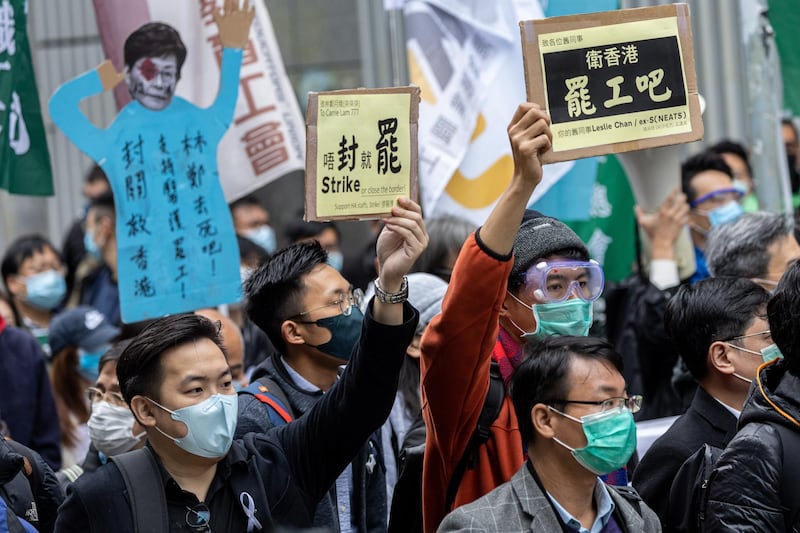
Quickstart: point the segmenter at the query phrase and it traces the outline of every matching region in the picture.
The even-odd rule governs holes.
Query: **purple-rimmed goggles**
[[[570,298],[573,294],[584,301],[589,302],[596,300],[602,293],[604,286],[604,274],[602,268],[596,260],[585,261],[560,260],[558,261],[541,261],[531,267],[526,271],[520,293],[528,301],[561,302]]]

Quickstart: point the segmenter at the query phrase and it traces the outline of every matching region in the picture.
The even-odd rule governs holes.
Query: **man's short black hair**
[[[89,209],[94,211],[95,215],[94,219],[97,221],[100,217],[105,216],[111,219],[112,223],[115,221],[116,213],[113,192],[109,190],[104,192],[95,198],[91,199],[89,203]]]
[[[89,171],[84,178],[87,183],[93,183],[97,181],[105,181],[107,184],[109,181],[107,176],[103,170],[99,165],[96,164],[91,167]]]
[[[305,289],[303,277],[317,266],[327,262],[327,254],[317,241],[308,241],[294,244],[277,251],[268,261],[260,266],[248,279],[243,286],[246,299],[246,311],[251,320],[268,335],[271,342],[281,353],[285,353],[286,347],[281,334],[281,325],[285,320],[302,312],[302,299]]]
[[[752,169],[749,158],[749,153],[744,145],[729,139],[723,139],[709,148],[708,150],[713,153],[720,155],[726,154],[726,153],[735,155],[744,161],[749,174],[752,175]]]
[[[122,395],[129,405],[134,396],[141,395],[159,401],[163,369],[161,363],[163,354],[171,349],[206,338],[214,342],[227,359],[227,354],[219,332],[221,324],[190,312],[166,317],[154,321],[135,337],[122,352],[117,365],[117,375]]]
[[[7,291],[8,287],[7,280],[10,276],[18,274],[20,268],[23,262],[30,258],[37,253],[43,253],[47,247],[51,249],[63,264],[63,258],[59,252],[47,238],[37,234],[20,237],[11,243],[7,249],[0,265],[0,273]]]
[[[594,337],[562,336],[552,336],[541,339],[531,339],[525,346],[525,359],[515,372],[511,382],[510,395],[514,406],[523,440],[526,444],[534,441],[535,433],[530,413],[535,404],[551,404],[552,400],[564,399],[570,389],[567,379],[572,359],[579,357],[607,362],[622,374],[623,366],[622,356],[607,341]]]
[[[339,240],[341,240],[341,235],[340,230],[336,224],[331,222],[306,221],[299,219],[287,225],[285,233],[289,241],[293,243],[306,239],[313,238],[318,236],[327,229],[333,229]]]
[[[693,377],[699,382],[705,378],[708,373],[707,357],[710,345],[717,341],[725,341],[744,333],[756,317],[766,318],[764,310],[770,295],[765,289],[748,279],[733,277],[716,277],[702,280],[692,285],[683,285],[669,301],[665,311],[664,322],[666,330]]]
[[[255,196],[251,195],[247,195],[232,202],[229,206],[231,212],[240,207],[258,207],[262,209],[265,209],[261,203]]]
[[[136,61],[143,57],[160,57],[172,54],[176,57],[178,79],[187,54],[185,46],[178,32],[172,26],[158,22],[152,22],[143,25],[129,35],[124,44],[124,62],[128,69],[132,68]]]
[[[697,191],[691,186],[691,182],[696,175],[702,172],[713,170],[719,171],[724,173],[733,179],[733,175],[731,169],[724,161],[721,156],[708,150],[706,150],[695,155],[684,161],[681,166],[681,180],[682,192],[686,195],[688,203],[694,201],[697,197]]]
[[[784,356],[789,372],[800,378],[800,260],[791,265],[786,271],[779,282],[774,293],[767,306],[767,312],[772,338]]]

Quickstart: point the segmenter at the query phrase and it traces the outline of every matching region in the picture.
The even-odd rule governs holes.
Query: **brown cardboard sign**
[[[695,141],[703,138],[703,130],[695,71],[688,4],[673,4],[663,6],[620,10],[520,22],[527,95],[529,101],[540,103],[548,109],[552,120],[553,148],[542,158],[547,163]]]
[[[307,129],[305,220],[337,220],[377,218],[389,214],[397,197],[406,196],[417,202],[418,195],[418,123],[420,92],[419,87],[398,87],[379,89],[360,89],[309,93],[306,124]]]

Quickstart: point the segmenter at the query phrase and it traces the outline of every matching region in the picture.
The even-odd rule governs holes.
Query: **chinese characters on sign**
[[[379,90],[338,91],[327,93],[312,93],[309,97],[309,147],[307,159],[306,214],[307,219],[368,218],[390,212],[396,198],[400,196],[416,197],[416,169],[417,161],[416,138],[416,119],[420,92],[416,87]]]
[[[553,150],[544,157],[546,163],[702,139],[702,123],[700,117],[687,8],[684,3],[667,6],[563,17],[520,23],[529,100],[544,103],[552,116]]]

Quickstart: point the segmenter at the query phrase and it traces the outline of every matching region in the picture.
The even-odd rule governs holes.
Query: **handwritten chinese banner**
[[[632,9],[520,22],[528,100],[545,104],[552,118],[553,149],[542,158],[547,163],[693,141],[702,139],[703,131],[694,65],[688,6],[684,3],[650,8]]]
[[[219,144],[219,177],[226,200],[230,202],[254,191],[290,172],[302,169],[304,159],[303,118],[285,69],[266,6],[262,1],[251,2],[256,14],[243,55],[234,120]],[[124,37],[141,25],[151,21],[166,22],[179,31],[191,56],[183,67],[182,80],[176,94],[204,108],[215,101],[221,62],[222,47],[212,16],[213,10],[223,8],[224,0],[183,0],[176,2],[157,0],[94,0],[104,51],[120,71],[124,67],[122,46]],[[120,109],[129,101],[128,90],[120,86],[115,93]]]
[[[418,115],[420,91],[418,87],[382,88],[309,93],[307,117],[306,203],[306,220],[360,219],[377,217],[389,213],[396,198],[403,195],[417,200],[417,175],[418,153],[417,143]]]

